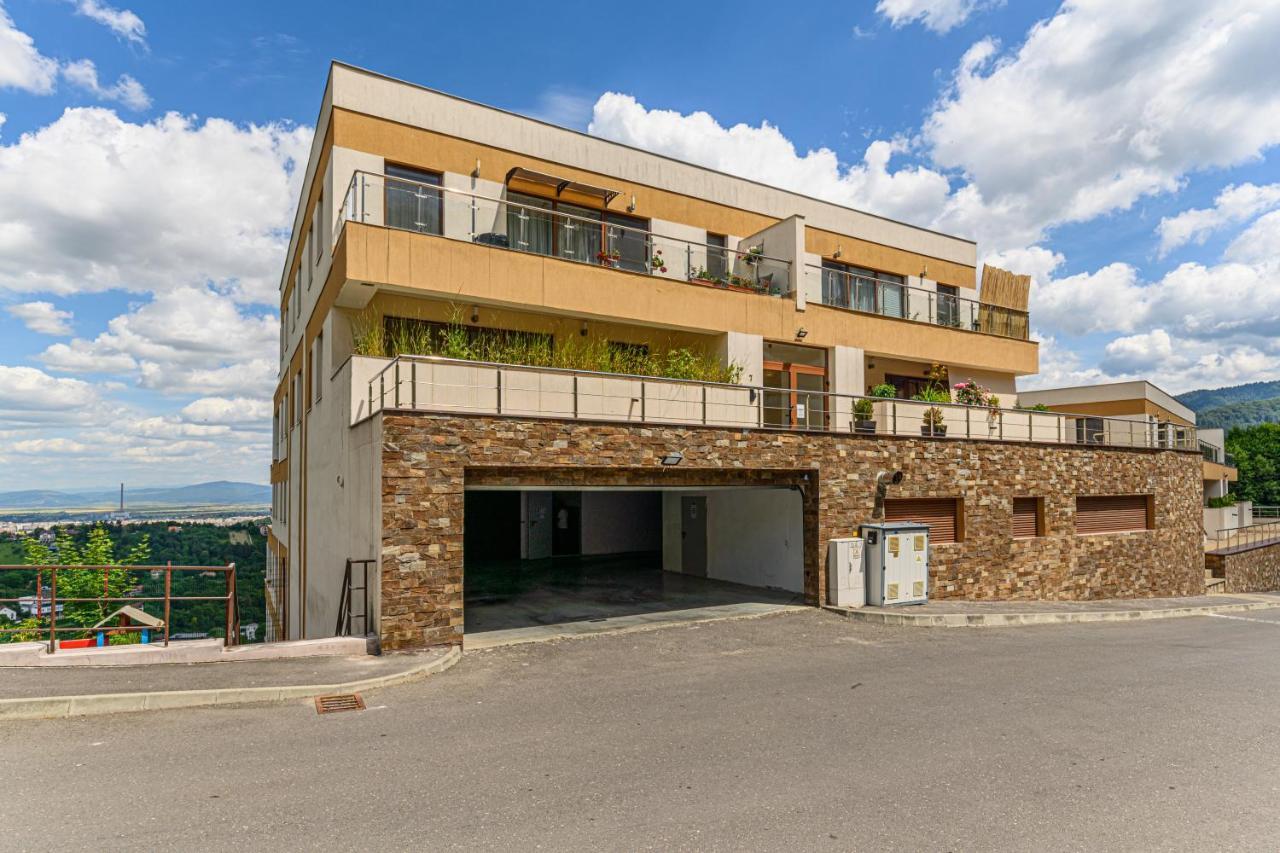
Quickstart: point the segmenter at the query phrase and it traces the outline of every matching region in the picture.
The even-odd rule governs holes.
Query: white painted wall
[[[802,499],[797,491],[786,489],[743,488],[694,492],[663,492],[663,568],[668,571],[681,572],[681,533],[680,499],[682,495],[704,495],[707,499],[707,521],[708,577],[716,579],[801,593],[804,585]]]
[[[718,356],[727,364],[738,364],[743,368],[739,382],[744,385],[757,386],[763,382],[763,360],[764,344],[762,336],[735,332],[728,332],[718,338]]]

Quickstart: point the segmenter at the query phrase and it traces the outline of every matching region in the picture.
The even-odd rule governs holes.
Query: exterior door
[[[825,429],[827,404],[825,392],[826,372],[824,368],[805,364],[765,361],[763,366],[764,386],[765,425],[770,426],[797,429]]]
[[[552,493],[540,491],[521,492],[521,558],[531,560],[551,558],[553,548]]]
[[[707,577],[707,551],[706,500],[705,496],[681,496],[681,535],[682,539],[681,572],[688,575]]]

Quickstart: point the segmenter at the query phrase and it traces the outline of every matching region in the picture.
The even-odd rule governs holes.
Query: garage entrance
[[[464,622],[467,636],[548,626],[614,622],[715,608],[731,613],[734,606],[803,604],[805,586],[803,500],[799,489],[783,486],[649,488],[480,485],[466,488],[464,527]]]

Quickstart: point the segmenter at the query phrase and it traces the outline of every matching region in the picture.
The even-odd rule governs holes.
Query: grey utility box
[[[866,604],[870,606],[882,606],[925,603],[928,598],[928,572],[929,564],[928,525],[911,522],[865,524],[860,526],[860,535],[864,543],[866,586]]]

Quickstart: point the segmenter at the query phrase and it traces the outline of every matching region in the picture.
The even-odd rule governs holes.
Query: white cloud
[[[73,455],[82,455],[90,450],[89,446],[75,440],[64,438],[53,438],[49,439],[33,439],[18,441],[11,445],[11,450],[19,454],[43,456],[50,454],[56,454],[60,456]]]
[[[835,152],[824,147],[801,154],[778,128],[766,122],[758,126],[740,124],[725,128],[705,111],[683,115],[675,111],[646,108],[629,95],[609,92],[597,99],[588,131],[593,134],[747,178],[895,218],[927,223],[944,204],[951,189],[945,176],[920,166],[889,171],[890,158],[906,150],[904,141],[875,140],[864,150],[861,163],[843,166]]]
[[[154,299],[110,320],[105,331],[92,340],[79,339],[47,348],[40,358],[51,369],[68,372],[91,372],[133,375],[140,386],[169,394],[219,395],[227,392],[267,396],[274,389],[276,365],[271,357],[277,344],[278,320],[273,316],[242,311],[229,299],[207,287],[187,287],[158,293]]]
[[[1162,218],[1157,230],[1161,238],[1160,249],[1161,257],[1188,243],[1203,244],[1210,234],[1227,226],[1248,221],[1257,215],[1280,205],[1280,182],[1261,186],[1250,183],[1239,185],[1230,185],[1219,193],[1212,208],[1191,209],[1172,217]]]
[[[128,123],[106,108],[67,109],[54,123],[0,147],[0,289],[63,294],[120,288],[136,292],[161,292],[210,283],[232,290],[237,300],[277,303],[281,260],[296,203],[300,178],[293,164],[305,161],[312,130],[281,125],[244,126],[218,119],[203,121],[173,113],[145,124]]]
[[[1280,41],[1280,5],[1268,0],[1230,0],[1211,4],[1193,0],[1068,0],[1054,17],[1035,26],[1015,53],[1000,56],[989,41],[962,63],[951,88],[924,123],[923,138],[937,166],[963,173],[981,200],[942,213],[938,224],[966,227],[991,241],[995,249],[1033,243],[1044,229],[1060,223],[1085,221],[1128,207],[1145,195],[1175,190],[1188,171],[1247,162],[1280,140],[1280,63],[1274,62],[1274,45]]]
[[[134,78],[127,74],[122,74],[114,85],[103,87],[99,81],[96,66],[91,60],[85,59],[66,64],[62,70],[63,77],[73,84],[93,94],[102,100],[115,101],[135,110],[146,110],[151,104],[151,100],[142,85]]]
[[[72,421],[77,416],[100,405],[101,400],[97,391],[90,383],[74,378],[56,377],[32,367],[0,365],[0,426],[28,425],[34,422],[57,421]]]
[[[204,397],[194,401],[182,409],[181,416],[188,421],[197,423],[230,425],[261,424],[269,421],[272,415],[272,407],[269,400],[238,397],[230,399],[221,397]]]
[[[139,16],[130,10],[116,8],[96,0],[71,0],[75,3],[77,13],[87,17],[108,28],[118,36],[134,43],[145,46],[146,32],[145,24]]]
[[[556,88],[552,88],[541,93],[536,106],[528,111],[528,115],[559,126],[580,129],[587,124],[592,115],[592,101],[590,97]]]
[[[894,27],[901,27],[917,21],[934,32],[944,33],[962,24],[975,13],[983,9],[1002,4],[1003,0],[878,0],[876,11],[888,19]]]
[[[1259,218],[1246,230],[1234,239],[1224,254],[1227,259],[1245,263],[1264,263],[1280,261],[1280,211],[1275,211]]]
[[[52,303],[45,301],[35,301],[8,306],[6,310],[25,324],[28,329],[39,334],[54,336],[67,336],[73,333],[70,324],[73,317],[72,312],[56,308]]]
[[[48,94],[54,90],[59,64],[54,60],[41,54],[28,34],[19,30],[0,2],[0,89],[13,88],[37,94]]]

